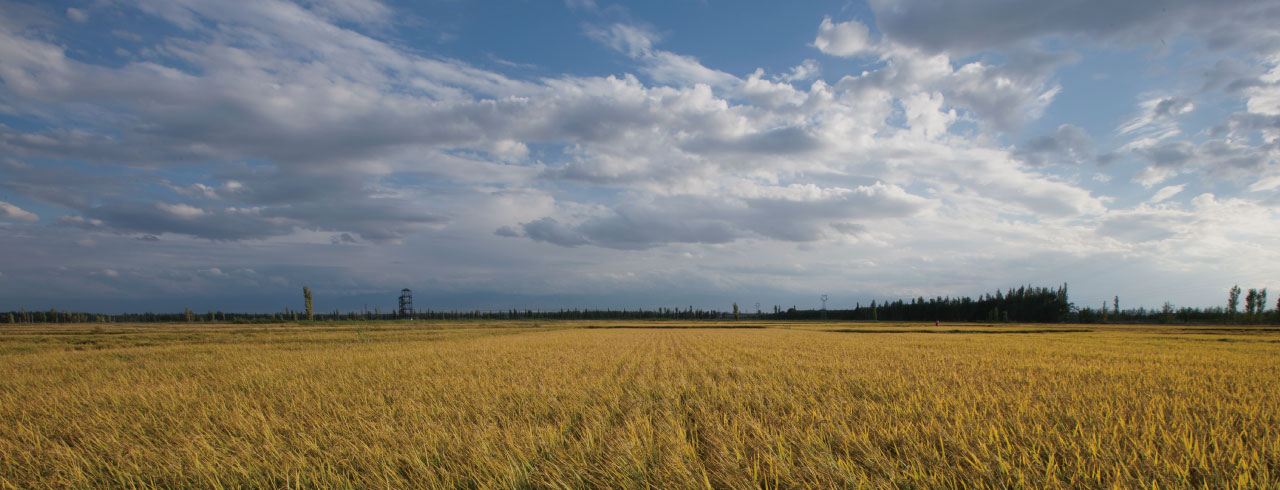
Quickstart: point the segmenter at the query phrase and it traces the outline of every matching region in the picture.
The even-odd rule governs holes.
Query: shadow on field
[[[947,330],[927,329],[831,329],[825,331],[843,333],[890,334],[913,333],[946,334],[1029,334],[1052,333],[1078,333],[1091,332],[1094,330],[1088,329],[1080,329],[1036,329],[1014,330],[976,330],[954,329]]]

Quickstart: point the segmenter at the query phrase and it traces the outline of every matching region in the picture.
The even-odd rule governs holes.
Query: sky
[[[831,309],[899,298],[979,295],[1021,285],[1068,286],[1077,306],[1098,306],[1118,295],[1121,307],[1223,306],[1229,287],[1280,289],[1280,22],[1280,2],[1235,0],[893,1],[440,1],[116,0],[0,2],[0,310],[55,308],[80,311],[277,311],[301,308],[303,285],[315,290],[317,310],[393,309],[400,288],[412,288],[418,309],[703,308],[817,308],[824,293]]]

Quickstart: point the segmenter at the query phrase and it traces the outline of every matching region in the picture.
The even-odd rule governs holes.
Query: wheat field
[[[331,326],[291,325],[254,328],[226,325],[15,327],[0,330],[0,488],[1194,488],[1280,488],[1280,328],[1250,328],[836,324],[623,322],[459,323],[421,322]]]

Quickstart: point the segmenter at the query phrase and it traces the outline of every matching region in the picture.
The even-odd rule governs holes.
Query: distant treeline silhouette
[[[416,312],[407,317],[379,311],[333,311],[326,313],[312,313],[310,321],[306,312],[287,310],[282,313],[240,313],[215,311],[195,313],[188,310],[182,313],[138,313],[102,314],[57,310],[15,311],[0,313],[0,323],[258,323],[406,320],[503,320],[508,319],[613,320],[644,319],[709,320],[731,318],[731,314],[715,310],[689,309],[671,308],[643,309],[564,309],[555,311],[535,310],[463,310],[441,311],[429,310]]]
[[[833,320],[894,321],[1000,322],[1055,323],[1071,319],[1072,306],[1068,299],[1067,284],[1055,288],[1024,286],[1004,292],[997,290],[994,295],[987,294],[975,299],[967,297],[943,297],[875,302],[865,306],[859,304],[854,309],[834,310],[798,310],[794,308],[783,311],[775,308],[775,312],[764,316],[771,319],[806,320],[827,318]]]
[[[1244,311],[1239,311],[1242,290],[1238,287],[1230,288],[1227,307],[1192,308],[1175,306],[1167,302],[1159,309],[1140,308],[1121,310],[1118,297],[1098,308],[1076,306],[1069,301],[1067,284],[1054,288],[1022,286],[974,298],[964,297],[942,297],[873,302],[850,309],[821,310],[773,307],[771,312],[729,312],[711,309],[679,308],[632,309],[484,310],[420,311],[406,317],[376,309],[372,311],[332,311],[327,313],[289,310],[273,313],[232,313],[217,311],[197,313],[187,309],[181,313],[138,313],[102,314],[53,310],[0,312],[0,323],[269,323],[399,320],[500,320],[515,319],[538,320],[718,320],[735,319],[871,321],[1065,323],[1247,323],[1280,322],[1280,300],[1274,310],[1268,311],[1266,289],[1250,289],[1245,298]],[[305,292],[307,310],[311,310],[310,289]]]

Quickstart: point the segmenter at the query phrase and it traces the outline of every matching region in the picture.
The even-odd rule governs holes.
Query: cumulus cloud
[[[834,24],[828,15],[820,23],[817,36],[812,45],[824,53],[836,56],[848,57],[871,54],[875,54],[875,43],[870,38],[869,30],[866,25],[856,20],[851,20]]]
[[[0,144],[16,155],[88,160],[161,168],[174,162],[261,159],[271,164],[252,167],[221,166],[216,181],[168,186],[199,203],[162,202],[150,211],[120,199],[60,203],[118,231],[153,234],[176,233],[221,240],[264,238],[304,230],[344,231],[371,241],[396,242],[414,230],[431,230],[454,221],[443,212],[415,209],[411,198],[378,196],[380,174],[424,172],[460,181],[492,182],[500,176],[516,186],[535,176],[698,196],[717,189],[717,174],[747,172],[771,180],[804,169],[847,172],[834,163],[850,143],[875,144],[849,135],[887,134],[881,126],[893,115],[893,98],[901,99],[909,128],[928,140],[945,135],[963,107],[999,128],[1012,128],[1034,114],[1055,92],[1044,80],[1053,63],[1017,58],[1002,67],[975,62],[954,69],[948,59],[900,49],[891,55],[889,66],[831,87],[817,80],[806,93],[786,83],[813,77],[818,65],[808,60],[783,77],[757,72],[743,80],[704,66],[691,57],[658,49],[659,36],[646,26],[618,23],[588,28],[588,36],[636,60],[652,80],[674,86],[647,86],[632,76],[519,81],[461,63],[406,54],[354,31],[333,29],[330,19],[376,20],[376,8],[336,3],[297,9],[231,11],[199,4],[143,9],[197,34],[210,23],[238,26],[249,33],[274,19],[293,22],[267,40],[256,37],[188,43],[178,56],[204,73],[195,74],[154,63],[135,63],[110,70],[70,59],[56,45],[6,34],[42,56],[13,56],[4,64],[14,69],[12,89],[31,100],[84,100],[126,109],[119,119],[144,122],[117,132],[22,132],[4,127]],[[862,24],[825,20],[826,49],[848,53]],[[535,169],[522,166],[535,143],[569,144],[568,159]],[[322,65],[294,61],[317,54],[329,61]],[[35,194],[38,178],[16,179]],[[54,183],[42,195],[69,195]]]
[[[782,81],[791,82],[809,80],[818,77],[821,73],[821,69],[820,65],[816,60],[810,59],[806,59],[802,63],[791,68],[790,73],[776,77]]]
[[[971,110],[981,122],[1001,131],[1011,131],[1040,116],[1061,88],[1051,78],[1055,67],[1075,59],[1071,54],[1057,53],[1019,56],[1002,65],[989,64],[982,61],[973,61],[956,67],[947,54],[928,54],[914,49],[897,46],[885,53],[883,67],[854,76],[844,76],[836,87],[867,98],[879,93],[901,98],[924,92],[939,92],[947,105]]]

